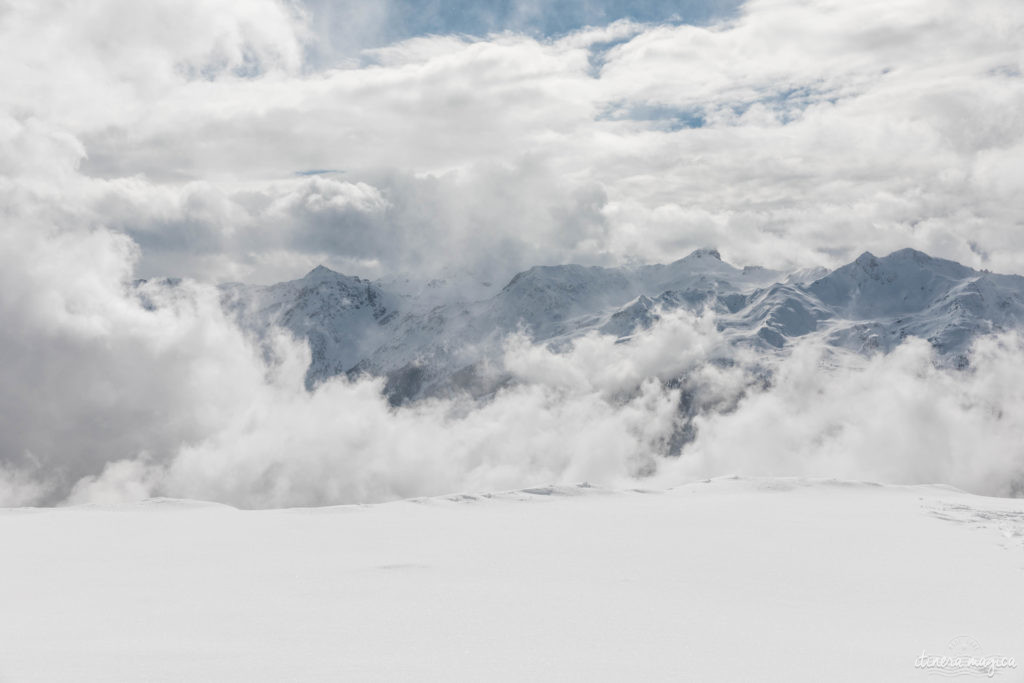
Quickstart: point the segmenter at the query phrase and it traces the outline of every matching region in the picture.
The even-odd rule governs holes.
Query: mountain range
[[[907,248],[879,258],[867,252],[837,270],[814,269],[792,272],[729,265],[715,249],[700,249],[671,264],[615,267],[539,266],[516,274],[499,292],[482,296],[461,295],[449,282],[435,281],[413,292],[399,283],[348,276],[320,266],[300,279],[267,286],[228,284],[221,287],[223,305],[245,329],[260,337],[278,325],[309,344],[312,359],[305,379],[308,389],[335,375],[386,377],[386,395],[396,405],[423,398],[460,392],[485,396],[509,380],[500,370],[501,347],[508,335],[521,330],[533,341],[559,350],[581,335],[597,332],[625,341],[672,310],[712,311],[727,342],[770,354],[783,352],[794,340],[814,334],[829,345],[862,354],[887,353],[908,336],[922,337],[932,344],[940,362],[960,369],[969,365],[968,349],[979,335],[1021,327],[1024,322],[1024,277],[984,272]]]

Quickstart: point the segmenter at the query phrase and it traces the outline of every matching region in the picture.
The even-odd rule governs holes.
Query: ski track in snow
[[[929,503],[924,506],[928,513],[937,518],[988,532],[993,536],[999,539],[998,543],[1002,548],[1024,552],[1024,512],[1015,500],[1004,503],[999,499],[985,499],[984,503],[967,504],[941,501]]]

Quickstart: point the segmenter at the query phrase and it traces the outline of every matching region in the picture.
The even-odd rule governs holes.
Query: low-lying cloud
[[[584,481],[611,486],[664,486],[722,474],[827,476],[901,483],[946,483],[993,495],[1019,494],[1024,468],[1019,439],[1024,402],[1020,339],[1014,335],[982,339],[975,348],[969,370],[938,369],[927,342],[911,339],[889,355],[864,359],[806,342],[774,359],[733,349],[720,338],[712,315],[672,314],[624,344],[610,336],[588,335],[560,354],[517,335],[508,340],[501,363],[516,381],[486,401],[434,399],[396,409],[386,401],[381,380],[330,380],[309,393],[302,384],[309,350],[283,334],[277,338],[273,365],[220,311],[215,289],[193,283],[143,285],[141,292],[124,284],[134,253],[130,242],[112,233],[99,231],[60,240],[38,240],[54,269],[37,272],[28,298],[4,298],[4,320],[16,321],[17,334],[3,334],[3,386],[25,388],[24,392],[5,392],[0,451],[4,453],[0,492],[6,505],[124,501],[154,496],[199,498],[249,507],[335,504]]]
[[[1002,496],[1024,494],[1024,449],[1020,442],[1024,396],[1019,358],[1024,346],[1018,334],[981,338],[972,349],[972,367],[964,372],[936,366],[932,347],[924,340],[911,337],[891,353],[835,365],[834,351],[810,344],[801,344],[775,368],[770,389],[747,394],[735,411],[703,414],[695,419],[697,439],[688,446],[683,456],[665,468],[668,481],[723,475],[832,477],[907,484],[946,483],[977,493]]]
[[[524,267],[554,263],[615,264],[667,261],[715,245],[729,262],[780,267],[836,265],[865,250],[881,253],[908,246],[994,271],[1023,272],[1024,149],[1023,6],[1014,0],[861,2],[749,0],[733,15],[729,2],[703,6],[705,26],[660,20],[658,12],[552,36],[516,2],[518,23],[434,32],[390,26],[387,12],[364,17],[375,42],[346,47],[318,17],[324,7],[272,0],[156,3],[12,1],[0,8],[0,117],[0,503],[15,505],[186,495],[250,506],[338,503],[565,481],[666,484],[717,474],[802,474],[948,484],[1000,495],[1020,492],[1020,342],[1012,336],[980,341],[966,372],[935,369],[926,343],[910,341],[888,357],[839,359],[809,342],[770,362],[724,349],[711,317],[671,316],[626,344],[589,336],[561,355],[513,338],[499,362],[518,380],[486,402],[435,401],[394,409],[380,396],[380,382],[335,380],[308,394],[301,385],[308,352],[281,336],[275,366],[222,314],[212,281],[270,282],[296,277],[320,262],[355,276],[426,278],[453,272],[499,284]],[[188,278],[176,287],[131,281],[164,276]],[[617,3],[588,4],[618,19]]]

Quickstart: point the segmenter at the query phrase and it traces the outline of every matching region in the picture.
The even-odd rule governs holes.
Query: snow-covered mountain
[[[535,267],[516,275],[495,295],[479,299],[458,296],[458,288],[428,287],[414,294],[386,284],[343,275],[320,266],[301,279],[269,286],[225,285],[223,303],[245,327],[259,334],[277,324],[308,341],[313,355],[306,382],[310,387],[337,374],[386,376],[388,396],[397,404],[425,396],[462,391],[484,395],[505,381],[499,362],[503,340],[518,330],[558,350],[580,335],[595,332],[625,340],[671,310],[712,311],[723,334],[731,343],[777,354],[797,338],[815,334],[831,345],[861,353],[888,352],[907,336],[927,338],[945,363],[962,367],[968,363],[966,352],[977,335],[1020,327],[1024,321],[1024,277],[979,271],[907,248],[882,258],[866,253],[832,272],[820,268],[789,274],[758,267],[737,268],[723,261],[718,251],[703,248],[672,264],[609,268],[568,265]]]
[[[274,324],[286,328],[298,338],[307,340],[313,356],[308,373],[310,386],[316,380],[344,373],[389,340],[389,324],[398,311],[398,299],[375,284],[361,278],[345,276],[319,265],[302,279],[263,287],[230,284],[224,288],[223,302],[246,328],[262,332]]]

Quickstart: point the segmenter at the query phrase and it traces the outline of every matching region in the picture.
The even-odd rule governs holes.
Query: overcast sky
[[[231,280],[264,283],[299,277],[319,263],[363,278],[467,276],[499,283],[532,264],[666,262],[711,245],[733,264],[777,267],[836,266],[867,250],[880,255],[908,246],[980,268],[1024,274],[1024,4],[1017,0],[841,0],[482,2],[217,0],[0,0],[0,464],[0,504],[181,494],[254,505],[353,501],[561,479],[614,480],[635,469],[672,427],[673,389],[660,383],[660,368],[697,372],[710,393],[736,397],[744,381],[679,350],[715,348],[714,323],[690,320],[660,327],[630,348],[592,339],[568,356],[548,357],[543,349],[512,348],[505,360],[525,380],[521,387],[454,422],[443,404],[392,412],[374,383],[330,383],[313,395],[301,387],[308,351],[281,340],[284,365],[271,369],[222,314],[209,284]],[[1019,439],[1024,402],[1017,345],[988,342],[972,376],[929,371],[927,346],[913,345],[842,378],[820,375],[814,348],[794,354],[771,391],[703,424],[701,457],[679,461],[688,477],[736,470],[874,477],[895,481],[954,481],[997,493],[1021,466],[1006,458]],[[161,276],[194,278],[150,312],[127,294],[125,282]],[[609,402],[601,370],[612,366],[639,389],[626,406]],[[781,415],[805,415],[791,430],[771,431]],[[742,448],[745,438],[763,441],[764,459]],[[909,455],[902,460],[880,459],[895,442]],[[976,443],[988,446],[983,460],[962,458]],[[849,413],[850,395],[866,410],[858,423]],[[936,437],[902,444],[907,433]]]
[[[907,246],[999,271],[1024,272],[1021,198],[1024,192],[1024,89],[1020,66],[1024,8],[1017,0],[773,0],[686,2],[595,0],[566,2],[287,2],[272,0],[36,2],[9,0],[0,6],[0,141],[5,179],[61,194],[61,228],[100,227],[128,236],[138,248],[135,274],[265,282],[298,276],[319,263],[366,277],[466,271],[497,281],[530,264],[572,262],[602,264],[669,261],[702,246],[716,246],[732,263],[777,266],[837,265],[865,250],[882,253]]]

